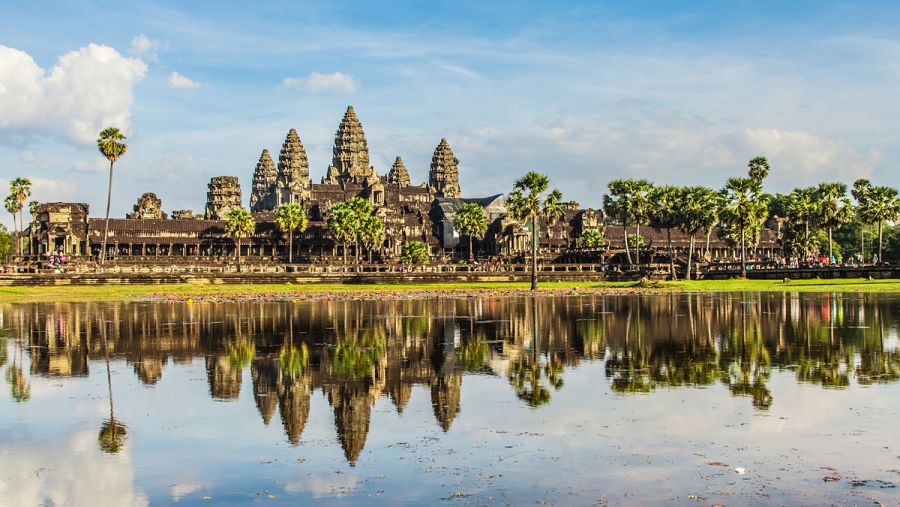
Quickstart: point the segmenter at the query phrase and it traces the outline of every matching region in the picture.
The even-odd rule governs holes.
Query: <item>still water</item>
[[[711,295],[480,297],[463,299],[286,303],[146,303],[24,304],[0,306],[0,364],[7,388],[0,402],[0,505],[207,505],[211,504],[446,505],[819,505],[823,504],[896,505],[900,502],[900,296],[870,294],[747,294]]]

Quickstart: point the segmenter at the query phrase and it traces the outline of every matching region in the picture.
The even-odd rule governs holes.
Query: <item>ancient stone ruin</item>
[[[436,196],[452,198],[461,197],[459,181],[458,160],[454,155],[446,139],[442,138],[433,155],[429,173],[429,185]]]
[[[254,172],[252,190],[250,201],[251,212],[255,212],[273,209],[276,205],[276,188],[277,174],[276,167],[267,149],[263,150]]]
[[[272,209],[282,204],[286,204],[308,200],[310,187],[309,166],[307,155],[302,143],[296,130],[292,128],[288,133],[282,146],[277,167],[277,177],[275,195],[275,206],[269,208],[260,206],[260,210]]]
[[[241,190],[238,178],[230,176],[220,176],[211,178],[208,188],[205,216],[206,220],[224,220],[227,213],[233,209],[241,207]]]
[[[350,183],[362,185],[370,185],[378,181],[378,177],[373,167],[369,166],[369,155],[367,143],[361,124],[351,106],[349,106],[340,124],[335,136],[332,165],[328,169],[326,177],[323,179],[323,183]]]
[[[183,210],[173,210],[171,213],[171,218],[178,220],[186,220],[198,218],[194,214],[192,210],[188,209]]]
[[[162,209],[162,201],[157,197],[155,193],[149,192],[141,195],[137,202],[133,208],[133,212],[126,215],[126,218],[133,219],[163,219],[167,218],[167,214]]]
[[[410,178],[406,167],[401,157],[397,156],[392,166],[388,175],[388,182],[399,185],[401,187],[406,187],[410,186]]]

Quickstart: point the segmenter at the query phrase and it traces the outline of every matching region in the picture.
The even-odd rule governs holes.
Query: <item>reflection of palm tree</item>
[[[541,383],[542,372],[540,361],[541,339],[540,335],[538,306],[537,299],[531,296],[532,323],[531,328],[532,333],[531,348],[530,354],[524,354],[511,363],[508,374],[509,382],[515,390],[518,398],[522,400],[530,407],[535,408],[550,402],[552,396],[550,390]],[[562,379],[558,376],[562,369],[562,362],[557,359],[553,359],[546,364],[545,372],[548,376],[551,384],[557,389],[562,388]]]
[[[111,378],[108,338],[106,330],[106,323],[101,321],[102,328],[101,329],[104,346],[105,360],[109,398],[110,416],[108,420],[103,423],[99,436],[99,444],[101,449],[105,452],[113,454],[118,452],[122,449],[127,433],[125,426],[117,422],[114,412],[114,405]]]

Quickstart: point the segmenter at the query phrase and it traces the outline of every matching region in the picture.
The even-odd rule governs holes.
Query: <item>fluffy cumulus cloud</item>
[[[316,72],[311,72],[308,76],[300,78],[286,78],[282,80],[282,87],[286,89],[299,90],[314,93],[327,93],[346,94],[353,93],[359,89],[359,85],[356,79],[351,75],[340,72],[336,72],[329,74],[324,74]]]
[[[41,68],[30,55],[23,51],[0,45],[0,131],[26,137],[48,134],[52,136],[60,135],[75,143],[92,143],[101,129],[113,125],[127,131],[130,124],[134,85],[146,76],[147,65],[141,59],[125,57],[111,47],[93,44],[62,55],[55,66],[48,70]]]
[[[169,77],[168,82],[171,87],[180,90],[189,90],[201,88],[201,84],[177,72],[172,72]]]

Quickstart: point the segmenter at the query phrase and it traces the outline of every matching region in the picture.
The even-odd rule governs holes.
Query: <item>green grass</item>
[[[275,294],[313,292],[365,292],[434,290],[489,290],[528,289],[529,283],[511,282],[489,283],[390,284],[310,284],[244,285],[196,285],[190,284],[164,285],[80,286],[18,287],[0,287],[0,303],[31,302],[125,301],[153,295],[170,295],[182,297],[219,295],[223,296],[266,293]],[[721,292],[740,291],[815,292],[900,292],[900,280],[831,279],[825,280],[795,280],[787,283],[777,280],[738,280],[654,282],[645,287],[640,287],[633,282],[543,282],[540,287],[544,289],[632,290],[657,292],[664,291]]]

